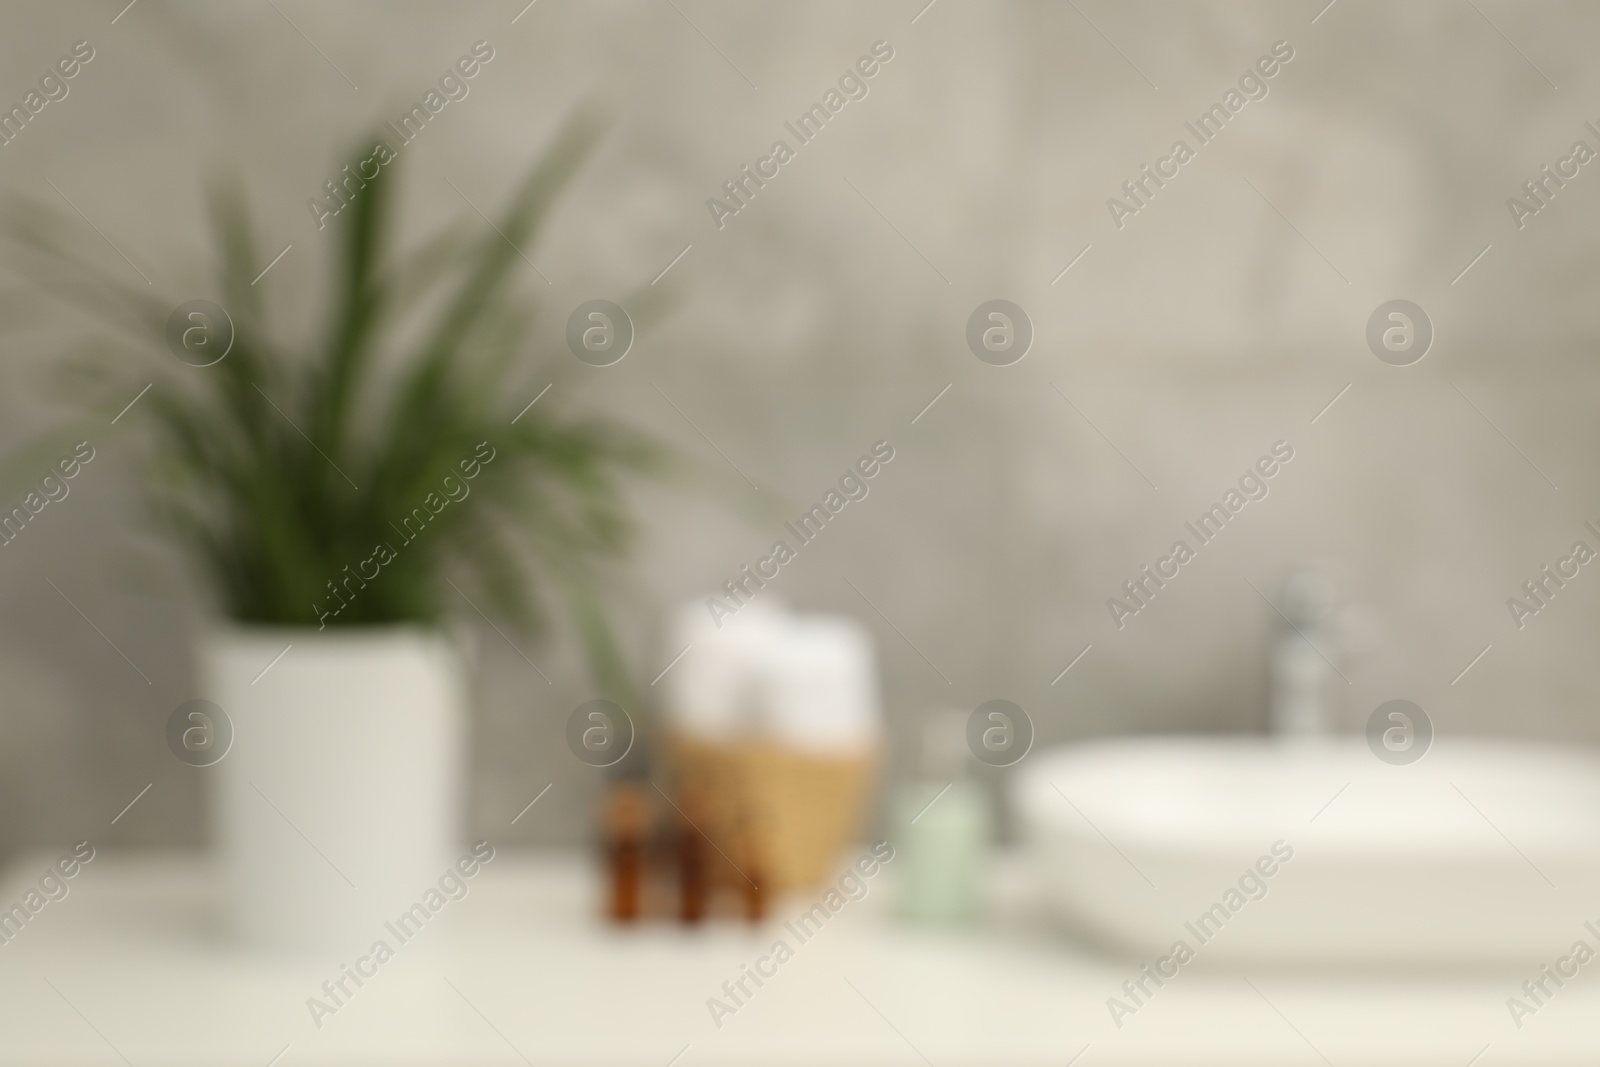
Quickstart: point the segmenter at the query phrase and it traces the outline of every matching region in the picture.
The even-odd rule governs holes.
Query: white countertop
[[[1000,917],[968,932],[936,933],[902,926],[890,916],[892,867],[872,880],[867,898],[847,905],[804,945],[782,927],[812,901],[783,900],[766,928],[717,923],[691,933],[665,923],[618,931],[597,919],[594,872],[582,855],[504,852],[471,883],[468,897],[448,905],[318,1029],[305,1002],[351,957],[259,957],[231,950],[214,934],[213,891],[205,862],[195,855],[103,852],[72,881],[68,897],[48,904],[0,953],[0,1063],[8,1067],[268,1067],[341,1067],[489,1067],[599,1064],[636,1067],[787,1064],[984,1065],[1077,1065],[1436,1065],[1481,1067],[1592,1063],[1600,1056],[1600,960],[1584,969],[1518,1031],[1504,1003],[1543,961],[1530,961],[1525,973],[1384,976],[1205,971],[1192,964],[1117,1029],[1105,1005],[1138,964],[1094,955],[1054,930],[1002,883]],[[795,954],[719,1030],[705,1003],[782,936]],[[18,859],[0,880],[0,909],[19,899],[55,853]]]

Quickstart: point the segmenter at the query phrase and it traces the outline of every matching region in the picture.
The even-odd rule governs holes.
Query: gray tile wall
[[[591,94],[618,120],[610,140],[531,257],[553,281],[525,280],[546,313],[528,368],[530,391],[555,381],[547,405],[612,412],[669,441],[702,466],[692,483],[640,489],[641,550],[617,579],[616,609],[645,682],[670,658],[659,631],[664,608],[724,581],[877,438],[893,442],[897,458],[771,591],[802,608],[856,613],[875,631],[898,745],[926,706],[1010,697],[1035,716],[1041,743],[1116,732],[1260,730],[1265,722],[1264,650],[1277,583],[1289,567],[1323,560],[1367,621],[1367,646],[1346,666],[1349,721],[1396,695],[1422,703],[1443,730],[1590,743],[1600,735],[1593,712],[1600,578],[1587,569],[1519,632],[1504,601],[1600,518],[1593,349],[1600,165],[1587,166],[1519,231],[1504,202],[1600,121],[1599,11],[1578,3],[1336,3],[1170,5],[981,3],[894,4],[537,3],[428,5],[298,3],[204,5],[143,0],[112,23],[121,3],[13,7],[0,16],[0,99],[13,100],[76,40],[89,39],[97,57],[0,155],[0,188],[61,206],[63,193],[165,294],[205,295],[204,178],[227,167],[244,175],[269,244],[295,246],[265,281],[289,337],[307,335],[328,283],[329,240],[306,211],[352,130],[405,109],[473,40],[488,39],[497,57],[402,156],[407,234],[471,214],[446,179],[483,206],[497,203],[569,105]],[[193,642],[208,614],[182,563],[135,527],[121,427],[96,429],[97,462],[0,559],[0,850],[65,838],[186,845],[203,839],[203,776],[166,753],[160,728],[171,707],[192,696]],[[480,638],[472,809],[476,832],[503,839],[574,840],[584,835],[596,779],[561,746],[560,723],[588,691],[566,640],[529,644],[551,687],[487,630]],[[61,409],[45,389],[77,320],[7,281],[0,446],[12,451]],[[1295,447],[1294,462],[1123,631],[1104,603],[1278,439]],[[880,38],[896,50],[871,85],[719,232],[704,204]],[[581,367],[561,347],[567,310],[647,283],[689,244],[670,274],[685,303],[615,368]],[[1277,40],[1290,41],[1295,58],[1121,230],[1105,201],[1158,157]],[[993,296],[1022,304],[1037,330],[1031,354],[1009,369],[979,364],[962,341],[968,314]],[[1420,302],[1437,326],[1432,352],[1409,369],[1380,364],[1362,340],[1369,313],[1395,296]],[[83,250],[124,281],[143,284],[106,242],[83,228]],[[512,829],[508,820],[549,782],[552,792]],[[113,828],[108,820],[149,782],[153,789]]]

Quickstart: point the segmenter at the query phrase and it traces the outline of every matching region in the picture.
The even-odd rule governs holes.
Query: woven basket
[[[875,748],[851,755],[817,754],[761,742],[715,743],[680,735],[670,739],[669,748],[679,789],[696,796],[694,822],[717,849],[720,882],[728,883],[745,878],[760,883],[763,892],[776,893],[818,885],[832,877],[844,847],[856,838],[879,756]]]

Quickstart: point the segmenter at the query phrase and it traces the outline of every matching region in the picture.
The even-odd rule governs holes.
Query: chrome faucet
[[[1275,627],[1268,655],[1269,687],[1269,730],[1273,735],[1296,737],[1320,736],[1334,732],[1340,721],[1342,682],[1336,664],[1342,651],[1334,621],[1332,585],[1322,573],[1314,570],[1298,570],[1284,582],[1282,616]]]

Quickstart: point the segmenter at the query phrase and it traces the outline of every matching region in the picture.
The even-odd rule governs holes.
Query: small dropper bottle
[[[676,839],[676,860],[679,891],[678,904],[679,920],[688,925],[699,924],[706,916],[711,895],[709,842],[699,828],[707,822],[708,801],[705,789],[696,782],[680,783],[677,804],[680,816]]]
[[[649,826],[649,799],[641,781],[622,779],[610,783],[604,802],[603,825],[603,850],[607,881],[606,915],[619,924],[634,922],[640,917],[646,872],[646,862]]]

